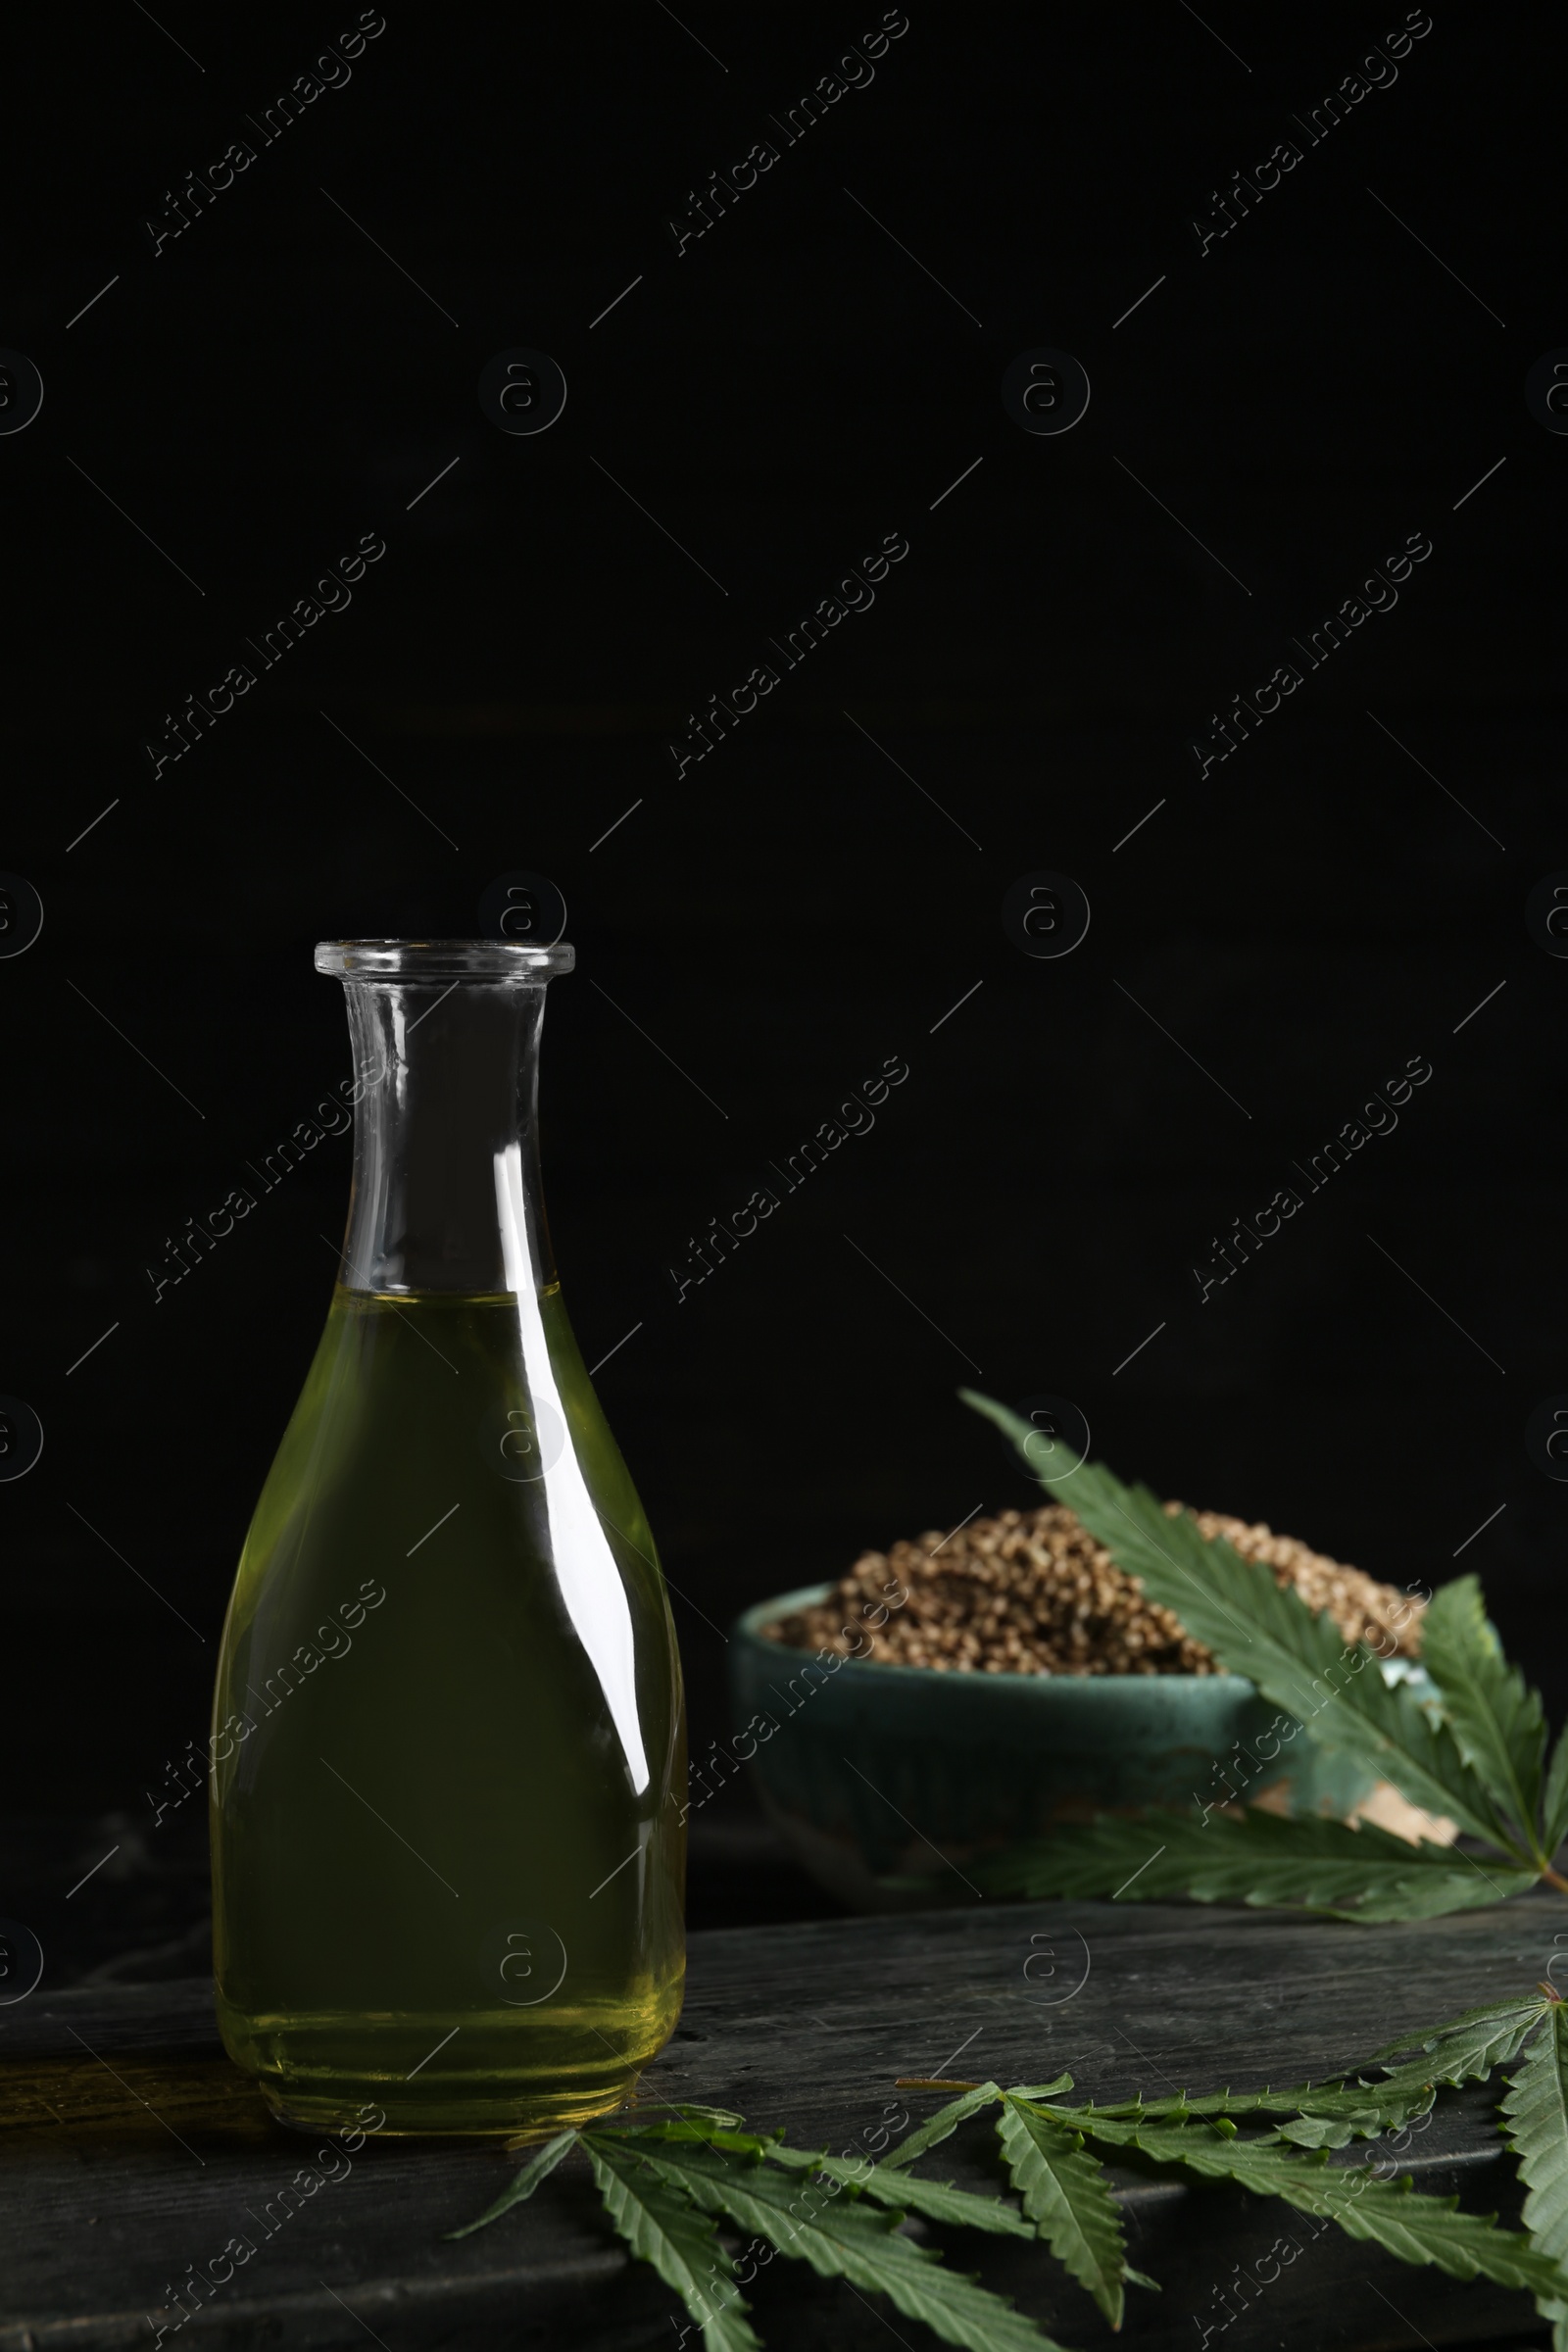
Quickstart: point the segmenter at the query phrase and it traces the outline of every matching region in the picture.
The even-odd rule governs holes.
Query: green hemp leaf
[[[966,2352],[1061,2352],[1032,2319],[905,2232],[907,2217],[1040,2241],[1115,2328],[1122,2325],[1126,2287],[1158,2285],[1129,2264],[1118,2193],[1097,2148],[1111,2152],[1118,2168],[1201,2184],[1223,2181],[1283,2202],[1406,2262],[1529,2292],[1554,2327],[1557,2352],[1568,2349],[1568,2013],[1547,1987],[1410,2032],[1326,2083],[1102,2103],[1077,2099],[1071,2075],[1018,2086],[902,2079],[900,2088],[956,2092],[882,2162],[841,2160],[748,2129],[730,2110],[673,2104],[559,2134],[526,2158],[506,2191],[453,2237],[463,2237],[527,2203],[569,2154],[583,2152],[612,2227],[678,2296],[707,2352],[760,2352],[743,2289],[779,2254],[874,2296]],[[1502,2103],[1503,2124],[1527,2190],[1522,2232],[1415,2188],[1375,2142],[1430,2110],[1441,2089],[1487,2078],[1527,2052]],[[934,2148],[989,2111],[1001,2162],[1021,2203],[925,2179],[911,2169]],[[1356,2137],[1374,2144],[1370,2161],[1334,2163],[1329,2154]]]
[[[1280,1712],[1276,1747],[1299,1736],[1354,1759],[1430,1815],[1451,1820],[1485,1854],[1316,1818],[1273,1818],[1252,1807],[1193,1817],[1168,1810],[1054,1827],[1047,1841],[1010,1852],[983,1872],[993,1890],[1029,1895],[1235,1901],[1310,1910],[1366,1923],[1426,1918],[1488,1905],[1544,1881],[1568,1892],[1551,1860],[1568,1828],[1568,1732],[1545,1764],[1546,1728],[1540,1698],[1504,1656],[1475,1577],[1463,1576],[1438,1591],[1423,1616],[1423,1663],[1433,1696],[1383,1677],[1379,1651],[1368,1642],[1346,1642],[1329,1613],[1313,1611],[1263,1565],[1243,1559],[1225,1540],[1205,1538],[1190,1512],[1168,1513],[1147,1488],[1123,1485],[1103,1464],[1083,1460],[1065,1476],[1043,1478],[1027,1448],[1037,1433],[1016,1412],[977,1392],[959,1390],[960,1398],[1004,1430],[1039,1486],[1072,1508],[1099,1544],[1230,1671],[1248,1677]]]

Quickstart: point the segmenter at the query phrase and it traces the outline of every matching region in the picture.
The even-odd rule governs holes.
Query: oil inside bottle
[[[336,1290],[316,1357],[255,1514],[230,1607],[214,1705],[215,1945],[220,2020],[226,2046],[285,2121],[335,2128],[374,2108],[393,2132],[545,2133],[616,2105],[674,2028],[683,1986],[684,1741],[677,1650],[652,1537],[552,1283],[527,1295]]]

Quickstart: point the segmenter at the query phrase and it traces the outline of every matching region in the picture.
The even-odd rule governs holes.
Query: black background
[[[0,336],[43,371],[42,414],[0,447],[13,677],[3,865],[42,893],[43,934],[1,971],[9,1114],[0,1387],[42,1415],[43,1459],[1,1494],[10,1810],[147,1825],[167,1759],[203,1735],[218,1634],[247,1517],[317,1341],[347,1198],[348,1143],[329,1143],[157,1305],[147,1269],[349,1071],[341,994],[310,962],[321,936],[472,934],[485,885],[521,866],[564,891],[579,972],[553,988],[543,1062],[547,1196],[574,1326],[598,1383],[670,1568],[700,1747],[728,1729],[720,1631],[742,1604],[1031,1490],[954,1389],[1075,1398],[1112,1467],[1201,1504],[1254,1515],[1402,1584],[1474,1566],[1503,1632],[1564,1707],[1560,1562],[1568,1496],[1527,1459],[1524,1423],[1568,1378],[1562,1309],[1562,963],[1526,936],[1527,893],[1568,858],[1560,781],[1562,549],[1568,448],[1526,411],[1526,371],[1568,337],[1562,291],[1560,41],[1545,11],[1440,9],[1397,72],[1315,146],[1296,125],[1404,11],[910,9],[874,74],[790,147],[771,123],[881,20],[880,9],[389,12],[351,72],[269,146],[248,125],[357,14],[205,15],[169,0],[23,33],[1,164],[12,229]],[[667,1268],[890,1054],[910,1077],[733,1261],[677,1305]],[[1400,593],[1203,782],[1188,743],[1417,531],[1434,547]],[[910,553],[731,739],[678,780],[667,743],[892,531]],[[1193,1265],[1415,1055],[1434,1077],[1237,1279],[1200,1304]],[[155,774],[142,746],[369,531],[388,553],[188,757]],[[551,353],[570,390],[548,433],[504,436],[479,412],[479,370],[513,345]],[[1006,888],[1039,867],[1076,878],[1094,918],[1071,956],[1031,960],[1002,931]],[[1094,390],[1071,433],[1029,436],[1003,410],[1004,368],[1037,345],[1074,353]],[[679,257],[666,220],[762,137],[779,162]],[[155,258],[144,221],[238,137],[257,160]],[[1189,223],[1287,137],[1303,160],[1205,254]]]

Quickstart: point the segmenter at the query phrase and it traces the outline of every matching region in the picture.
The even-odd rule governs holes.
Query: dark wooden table
[[[40,1992],[0,2015],[0,2154],[5,2211],[0,2352],[99,2352],[153,2343],[175,2285],[244,2230],[258,2253],[179,2332],[182,2345],[320,2347],[561,2346],[599,2352],[676,2346],[680,2314],[674,2298],[615,2238],[576,2159],[514,2215],[457,2245],[441,2238],[495,2196],[515,2160],[487,2145],[369,2141],[345,2173],[264,2240],[255,2220],[315,2145],[274,2126],[220,2053],[206,1980]],[[1035,2082],[1070,2066],[1082,2092],[1103,2098],[1317,2078],[1410,2024],[1432,2023],[1541,1979],[1566,1916],[1556,1899],[1531,1898],[1510,1907],[1421,1927],[1357,1930],[1258,1914],[1152,1906],[978,1904],[962,1911],[714,1932],[693,1937],[688,2002],[674,2041],[644,2082],[651,2095],[725,2102],[801,2142],[845,2149],[897,2106],[896,2076],[939,2072]],[[1322,2234],[1275,2200],[1120,2176],[1136,2264],[1162,2280],[1163,2294],[1131,2293],[1122,2341],[1152,2348],[1418,2347],[1545,2341],[1527,2297],[1407,2267],[1330,2229]],[[780,2260],[751,2289],[759,2332],[774,2347],[926,2346],[922,2327]],[[1491,2093],[1450,2094],[1408,2159],[1418,2186],[1516,2216],[1517,2186],[1491,2122]],[[960,2232],[948,2240],[962,2265],[1016,2300],[1067,2345],[1109,2343],[1104,2324],[1041,2248]],[[949,2142],[939,2171],[976,2188],[990,2185],[986,2133]],[[1276,2239],[1294,2229],[1303,2253],[1262,2291],[1252,2274]],[[916,2117],[936,2100],[909,2094]]]

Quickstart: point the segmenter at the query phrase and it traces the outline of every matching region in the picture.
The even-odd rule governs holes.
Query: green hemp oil
[[[217,1997],[224,2044],[285,2122],[332,2129],[374,2106],[391,2132],[540,2135],[618,2105],[674,2028],[682,1995],[685,1749],[678,1654],[653,1536],[587,1376],[554,1278],[532,1147],[534,1063],[544,981],[572,952],[467,943],[348,943],[318,952],[349,984],[362,1094],[345,1274],[249,1530],[227,1617],[215,1700],[212,1793]],[[462,957],[480,965],[440,995]],[[431,1270],[456,1273],[464,1287],[425,1284]],[[359,977],[371,956],[397,967]]]

